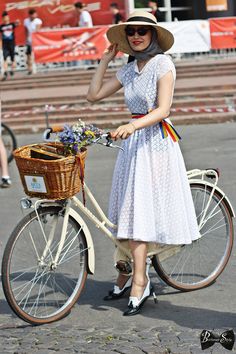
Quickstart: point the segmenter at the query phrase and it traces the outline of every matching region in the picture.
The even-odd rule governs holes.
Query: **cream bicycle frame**
[[[37,255],[41,265],[49,252],[53,266],[57,268],[58,261],[66,239],[67,225],[70,214],[79,224],[84,233],[87,242],[88,256],[88,265],[89,271],[92,275],[95,270],[95,256],[93,242],[90,232],[85,222],[82,218],[71,206],[73,204],[81,210],[93,223],[97,228],[102,230],[106,235],[129,259],[133,259],[129,248],[123,246],[121,241],[116,238],[109,229],[117,230],[117,225],[114,224],[108,219],[86,184],[84,182],[84,190],[87,196],[96,210],[101,220],[96,216],[75,196],[67,200],[66,203],[65,211],[60,239],[55,257],[53,259],[51,250],[50,250],[53,240],[54,233],[56,225],[56,220],[47,240],[37,210],[38,206],[41,204],[45,206],[60,205],[58,202],[50,200],[37,200],[34,206],[46,244],[42,256]],[[202,228],[210,217],[214,216],[214,211],[222,200],[225,199],[228,205],[232,217],[236,217],[234,211],[228,199],[223,191],[217,186],[218,180],[218,173],[214,170],[203,170],[195,169],[187,172],[187,176],[191,183],[199,183],[212,188],[209,198],[199,223],[199,231]],[[164,257],[166,257],[166,253],[167,251],[169,256],[175,253],[179,246],[151,244],[148,249],[148,257],[158,254],[162,252],[165,253]],[[221,194],[221,198],[217,204],[207,216],[207,213],[211,200],[216,189]],[[210,183],[204,179],[208,173],[215,177],[215,183]]]

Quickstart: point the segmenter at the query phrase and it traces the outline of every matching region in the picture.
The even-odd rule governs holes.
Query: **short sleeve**
[[[118,80],[121,84],[123,87],[124,85],[124,78],[127,71],[127,65],[125,65],[119,69],[116,74],[116,76]]]
[[[86,24],[87,21],[88,23],[90,19],[89,16],[88,12],[84,11],[83,13],[82,11],[82,16],[83,20]]]
[[[42,25],[42,20],[39,18],[37,18],[36,26],[37,25]]]
[[[175,81],[176,77],[176,70],[174,64],[171,59],[170,56],[166,55],[160,55],[157,62],[157,80],[159,80],[166,74],[170,71],[172,72]]]

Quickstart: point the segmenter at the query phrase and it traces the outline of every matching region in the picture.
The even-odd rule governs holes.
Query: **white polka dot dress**
[[[139,241],[152,242],[166,244],[188,244],[200,237],[197,224],[196,217],[184,162],[178,143],[173,141],[169,135],[164,140],[158,123],[152,126],[138,130],[127,139],[122,142],[123,152],[119,151],[114,171],[109,204],[109,219],[119,226],[115,235],[118,239],[131,239]],[[130,112],[144,114],[150,109],[157,107],[157,81],[170,70],[175,78],[176,74],[174,65],[169,56],[159,54],[151,59],[139,73],[136,60],[124,66],[117,72],[117,77],[124,87],[125,100]]]

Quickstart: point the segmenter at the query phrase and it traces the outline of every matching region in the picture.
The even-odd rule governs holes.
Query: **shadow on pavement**
[[[164,284],[154,284],[158,301],[156,305],[151,296],[147,302],[146,302],[140,314],[136,316],[136,318],[151,319],[170,321],[181,327],[192,329],[204,329],[231,328],[236,329],[236,313],[225,312],[200,307],[205,304],[199,304],[199,308],[172,304],[171,302],[164,299],[164,295],[172,295],[173,299],[177,295],[182,295],[178,290],[174,291]],[[128,292],[120,299],[112,301],[104,301],[103,298],[113,286],[111,282],[94,280],[89,277],[86,282],[85,287],[74,309],[72,309],[71,316],[78,306],[79,310],[83,311],[83,306],[90,305],[90,309],[86,309],[86,312],[90,310],[93,317],[94,311],[104,312],[108,313],[112,308],[120,310],[120,317],[127,306],[129,293]],[[0,315],[4,323],[4,315],[6,315],[6,321],[10,314],[13,320],[17,318],[8,305],[6,299],[0,299]],[[207,302],[211,301],[211,307],[214,302],[213,297],[211,300],[206,299],[205,307]],[[8,323],[3,324],[5,330]],[[129,318],[124,318],[124,321],[129,321]],[[194,297],[194,292],[189,293]],[[20,327],[16,324],[14,324],[16,328]],[[196,304],[196,300],[192,302]]]
[[[164,300],[163,295],[173,295],[174,298],[177,295],[181,296],[181,292],[176,290],[172,291],[172,289],[166,285],[154,284],[158,302],[157,304],[154,303],[152,295],[145,304],[141,312],[138,316],[159,320],[172,321],[178,325],[178,326],[185,327],[192,329],[199,329],[232,328],[236,329],[236,313],[225,312],[204,308],[204,304],[199,304],[199,308],[173,304],[169,301]],[[104,301],[103,298],[112,287],[112,283],[88,279],[86,283],[86,288],[83,292],[78,302],[79,306],[87,304],[90,304],[92,310],[101,311],[109,311],[109,308],[115,308],[121,310],[121,316],[127,305],[129,293],[127,292],[121,299],[109,301]],[[214,300],[212,296],[211,300],[207,299],[205,306],[210,300],[213,308]],[[202,290],[190,292],[187,294],[194,296],[193,294]],[[165,288],[169,289],[168,293],[164,293]],[[192,303],[196,304],[196,300]]]

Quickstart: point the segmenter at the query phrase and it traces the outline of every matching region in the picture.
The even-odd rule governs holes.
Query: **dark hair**
[[[117,9],[119,9],[119,7],[117,3],[112,3],[111,2],[110,7]]]
[[[8,16],[8,12],[7,11],[3,11],[2,13],[2,17]]]
[[[36,12],[36,10],[34,9],[29,9],[28,14],[31,15],[35,14]]]
[[[84,6],[85,5],[81,2],[77,2],[73,5],[77,8],[82,9]]]

